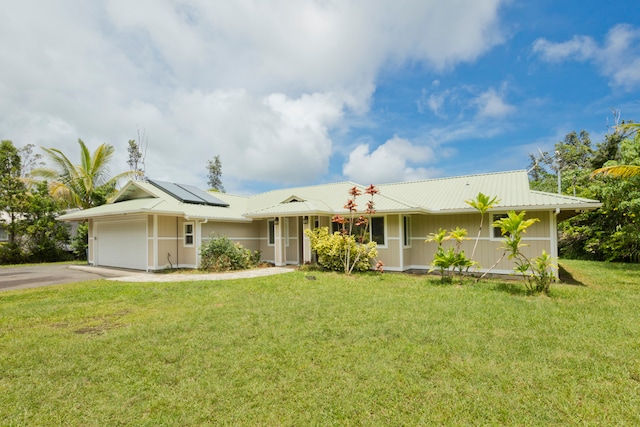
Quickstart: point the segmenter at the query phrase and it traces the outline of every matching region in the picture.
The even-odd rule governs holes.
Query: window
[[[493,227],[492,236],[494,238],[499,239],[503,237],[500,227]],[[507,218],[509,216],[506,214],[493,214],[492,217],[492,224],[497,220],[499,220],[503,218]]]
[[[385,245],[385,231],[384,226],[385,224],[384,217],[372,217],[370,225],[370,236],[366,236],[365,243],[371,240],[375,241],[379,245]],[[356,226],[354,225],[352,229],[352,235],[360,235],[362,230],[362,226]],[[331,232],[334,233],[340,230],[341,225],[332,221],[331,226]],[[348,230],[349,224],[344,225]]]
[[[411,246],[411,217],[407,216],[403,216],[403,244],[406,248]]]
[[[268,245],[271,246],[275,245],[275,221],[273,220],[268,220]]]
[[[8,241],[8,234],[6,230],[3,226],[0,225],[0,241]]]
[[[194,244],[194,224],[192,223],[184,223],[184,246],[193,246]]]

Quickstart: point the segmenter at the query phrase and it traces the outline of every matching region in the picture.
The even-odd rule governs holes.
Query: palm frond
[[[609,166],[597,169],[591,173],[591,178],[598,176],[611,176],[621,178],[628,178],[636,176],[640,176],[640,166],[632,165],[617,165],[615,166]]]

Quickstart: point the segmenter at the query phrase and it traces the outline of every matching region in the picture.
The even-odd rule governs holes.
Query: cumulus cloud
[[[202,186],[206,181],[206,160],[219,153],[223,162],[223,177],[227,190],[241,190],[244,182],[260,180],[266,183],[306,183],[326,177],[335,148],[331,133],[345,125],[347,115],[367,115],[380,70],[417,61],[434,70],[445,70],[461,62],[472,61],[502,41],[497,13],[504,0],[442,2],[435,0],[409,0],[400,6],[383,0],[330,2],[309,0],[241,1],[106,0],[102,1],[62,0],[55,2],[28,0],[13,3],[3,14],[0,38],[13,41],[0,48],[3,78],[0,82],[0,130],[18,145],[30,143],[76,153],[78,136],[91,146],[107,141],[117,147],[116,169],[126,169],[126,141],[135,137],[138,128],[148,135],[147,175]],[[437,108],[439,100],[433,99],[430,109]]]
[[[348,161],[343,166],[343,173],[350,180],[360,183],[386,183],[424,179],[429,177],[433,174],[429,169],[417,166],[431,161],[435,158],[431,147],[414,145],[408,140],[396,136],[371,151],[370,144],[358,144],[349,155]]]
[[[604,42],[600,44],[591,37],[583,36],[574,36],[571,40],[564,42],[552,42],[543,38],[537,39],[532,46],[533,52],[539,54],[543,60],[551,62],[558,62],[570,60],[593,63],[603,75],[611,79],[611,84],[631,90],[640,86],[640,51],[638,47],[640,40],[640,29],[626,24],[620,24],[611,28],[605,37]]]

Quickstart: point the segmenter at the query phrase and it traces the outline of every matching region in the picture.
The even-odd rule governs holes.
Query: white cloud
[[[362,184],[375,183],[385,183],[424,179],[430,177],[433,173],[428,169],[417,165],[427,163],[435,158],[431,148],[426,146],[418,146],[405,139],[396,136],[371,151],[369,144],[359,144],[351,153],[348,160],[343,166],[343,173],[348,179]]]
[[[559,43],[554,43],[542,38],[536,40],[533,44],[533,51],[540,54],[544,60],[552,62],[558,62],[570,59],[582,61],[592,58],[597,51],[597,45],[591,37],[581,36],[574,36],[570,41]]]
[[[497,91],[493,88],[490,88],[476,98],[475,103],[478,107],[478,116],[482,118],[501,118],[509,114],[515,110],[515,107],[506,103],[504,99],[504,94]]]
[[[454,111],[458,114],[460,119],[464,118],[467,120],[481,120],[489,118],[501,118],[515,111],[515,107],[511,105],[505,100],[507,92],[507,86],[504,82],[498,90],[492,87],[482,91],[477,87],[468,85],[450,88],[437,92],[430,93],[424,88],[421,97],[417,102],[419,112],[430,110],[436,117],[447,117],[447,111]]]
[[[571,41],[555,43],[542,38],[535,41],[532,47],[534,53],[538,53],[544,61],[557,62],[572,60],[592,62],[604,76],[610,78],[613,85],[623,87],[628,90],[632,90],[640,86],[640,50],[638,46],[640,42],[640,29],[626,24],[619,24],[610,29],[601,45],[596,42],[593,38],[585,36],[574,36]]]
[[[498,27],[498,10],[504,0],[442,2],[435,0],[408,0],[400,5],[383,1],[241,1],[106,0],[102,1],[62,0],[54,2],[23,0],[4,9],[0,37],[7,42],[0,49],[3,77],[0,82],[0,130],[18,145],[32,143],[76,153],[78,136],[93,147],[105,141],[118,148],[113,171],[126,168],[126,141],[136,137],[136,129],[144,129],[148,135],[147,170],[149,176],[201,185],[206,182],[206,160],[220,153],[223,163],[223,179],[228,190],[242,189],[243,181],[260,180],[270,183],[302,183],[321,178],[328,171],[332,154],[336,151],[330,133],[345,125],[345,116],[367,114],[380,70],[418,62],[434,70],[445,70],[461,62],[472,61],[503,40]],[[429,108],[437,109],[439,100],[434,97]]]

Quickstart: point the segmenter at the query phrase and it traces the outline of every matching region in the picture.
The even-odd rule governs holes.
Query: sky
[[[117,149],[110,168],[113,174],[127,170],[127,144],[132,139],[144,144],[146,177],[207,188],[207,161],[220,155],[223,185],[228,193],[251,194],[272,189],[349,180],[366,185],[528,168],[528,154],[552,149],[568,132],[586,130],[596,145],[619,119],[640,122],[640,10],[635,1],[552,0],[233,0],[0,0],[0,138],[20,147],[27,144],[63,150],[72,161],[79,161],[79,137],[93,150],[103,142]]]

